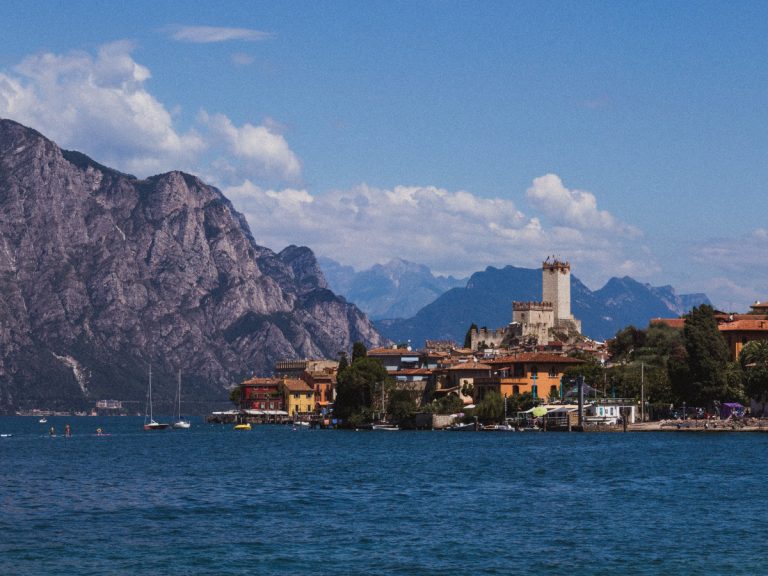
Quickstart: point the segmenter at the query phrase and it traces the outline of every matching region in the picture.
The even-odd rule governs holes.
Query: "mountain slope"
[[[176,370],[183,370],[186,396],[208,401],[226,399],[225,388],[249,373],[270,373],[276,358],[335,356],[358,339],[374,346],[384,342],[361,311],[330,291],[310,249],[290,247],[277,254],[255,243],[246,223],[220,191],[187,174],[173,172],[140,180],[102,166],[80,153],[64,151],[38,133],[12,121],[0,120],[0,391],[0,411],[31,407],[86,407],[99,398],[130,400],[143,409],[148,363],[152,362],[159,407],[171,399]]]
[[[404,318],[412,316],[420,309],[453,287],[463,286],[467,280],[433,275],[428,267],[399,259],[394,259],[383,265],[377,264],[369,269],[359,272],[348,266],[344,266],[328,258],[318,258],[319,262],[332,288],[365,311],[371,319],[390,318]]]
[[[472,323],[490,328],[504,327],[512,321],[512,301],[542,300],[542,270],[507,267],[500,269],[489,267],[484,271],[473,274],[465,288],[454,288],[420,310],[412,318],[376,321],[377,326],[383,335],[398,342],[409,340],[419,347],[425,339],[449,339],[461,344],[468,328]],[[645,328],[651,318],[677,316],[695,305],[709,302],[705,295],[677,295],[671,287],[653,287],[626,277],[621,279],[613,278],[602,289],[592,292],[576,276],[571,276],[571,305],[574,316],[582,321],[582,332],[592,338],[602,340],[613,336],[619,330],[631,324]]]

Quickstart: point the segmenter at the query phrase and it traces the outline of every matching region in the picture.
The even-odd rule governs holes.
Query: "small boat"
[[[399,431],[400,429],[398,425],[387,423],[372,424],[372,430],[377,431]]]
[[[181,372],[179,369],[178,377],[177,400],[176,412],[175,416],[175,420],[171,426],[175,429],[189,429],[191,425],[190,421],[182,418],[180,413],[181,411],[181,400],[180,396],[181,382]]]
[[[456,423],[446,428],[447,430],[452,431],[476,431],[475,423]]]
[[[248,431],[252,429],[251,424],[249,423],[239,423],[234,426],[234,430],[243,430]]]
[[[9,433],[2,433],[1,435],[0,433],[0,438],[8,438],[13,436],[13,434]]]
[[[47,418],[43,417],[39,419],[39,423],[47,423]]]
[[[157,430],[161,430],[169,428],[169,423],[160,423],[154,420],[152,409],[152,378],[151,363],[149,369],[148,407],[148,411],[145,415],[145,421],[143,427],[144,431]]]

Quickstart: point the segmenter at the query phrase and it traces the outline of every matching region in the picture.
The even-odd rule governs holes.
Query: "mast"
[[[149,365],[149,409],[150,421],[153,421],[153,417],[152,396],[152,375],[151,362]]]

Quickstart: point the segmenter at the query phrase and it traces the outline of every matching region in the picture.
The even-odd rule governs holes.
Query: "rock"
[[[310,249],[290,246],[278,254],[256,244],[245,220],[219,190],[186,173],[172,172],[142,180],[105,167],[78,152],[64,151],[37,132],[9,120],[0,120],[0,401],[0,413],[20,408],[86,408],[103,397],[131,401],[131,411],[143,411],[149,362],[152,363],[155,406],[161,411],[172,400],[177,370],[182,370],[186,398],[202,402],[227,401],[226,388],[252,373],[267,375],[278,358],[334,357],[358,340],[375,347],[385,343],[362,312],[330,291]]]

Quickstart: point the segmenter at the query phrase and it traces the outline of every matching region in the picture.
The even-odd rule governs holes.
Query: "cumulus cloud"
[[[565,187],[560,177],[554,174],[547,174],[533,180],[532,186],[527,190],[527,197],[531,204],[543,213],[554,223],[581,229],[595,228],[628,236],[636,236],[640,235],[639,229],[622,223],[607,211],[598,209],[595,195],[590,192],[581,190],[572,190]]]
[[[284,179],[290,181],[297,181],[301,173],[300,161],[290,148],[285,138],[274,130],[274,122],[268,121],[266,125],[255,126],[247,123],[238,128],[223,114],[210,115],[201,111],[200,121],[207,126],[211,134],[221,140],[227,147],[229,152],[242,162],[245,171],[230,167],[229,172],[245,174],[260,173],[263,177]]]
[[[707,293],[715,305],[727,310],[746,311],[743,304],[768,299],[768,268],[764,265],[765,255],[768,250],[768,229],[758,228],[740,236],[729,238],[709,239],[693,244],[690,249],[691,258],[700,270],[705,270],[704,279],[694,280],[692,284],[695,290]]]
[[[439,273],[468,274],[489,265],[500,266],[511,264],[537,266],[547,254],[558,253],[582,264],[578,276],[587,282],[604,280],[618,261],[637,271],[649,271],[657,269],[650,256],[642,254],[634,261],[625,253],[626,248],[614,235],[603,230],[582,230],[566,226],[545,227],[538,216],[527,216],[509,198],[483,198],[466,191],[453,191],[431,186],[401,186],[385,189],[364,185],[319,195],[298,189],[266,190],[248,181],[241,185],[226,188],[225,193],[247,217],[257,242],[278,250],[289,244],[306,244],[320,254],[360,269],[396,256],[428,265]]]
[[[140,176],[176,169],[212,174],[219,165],[222,169],[220,181],[226,181],[227,176],[240,179],[268,177],[275,180],[299,181],[301,169],[300,162],[276,127],[278,123],[270,122],[263,126],[246,123],[238,128],[223,114],[200,113],[198,122],[184,132],[176,127],[178,113],[172,113],[145,86],[151,77],[149,69],[136,62],[132,56],[133,44],[122,41],[101,46],[95,55],[84,52],[74,52],[63,55],[48,53],[27,57],[9,73],[0,72],[0,117],[10,118],[37,129],[64,147],[83,151],[103,163]]]
[[[183,42],[200,43],[213,43],[233,41],[242,41],[255,42],[268,40],[274,38],[276,34],[252,29],[227,27],[201,26],[178,25],[167,28],[172,39]]]

